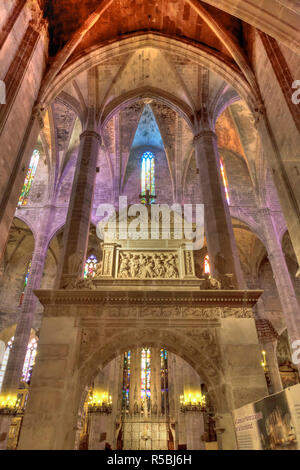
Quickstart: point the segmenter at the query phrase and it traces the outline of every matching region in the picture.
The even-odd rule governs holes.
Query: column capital
[[[32,112],[32,116],[37,119],[39,125],[41,130],[44,128],[44,118],[46,113],[45,106],[41,103],[36,103],[33,108]]]
[[[32,28],[36,30],[36,32],[44,34],[44,33],[48,32],[49,21],[45,18],[44,17],[44,13],[42,8],[36,0],[25,0],[26,6],[31,12],[32,20],[31,18],[30,24]]]
[[[42,17],[42,13],[35,18],[30,21],[29,24],[37,33],[41,35],[45,35],[48,31],[48,28],[49,24],[48,20]]]
[[[98,140],[101,145],[102,141],[100,134],[93,130],[86,129],[88,130],[83,131],[81,135],[80,136],[80,140],[90,137],[94,138]]]
[[[198,133],[194,135],[194,143],[197,143],[200,139],[207,138],[213,139],[217,141],[217,136],[215,132],[209,129],[204,129],[206,130],[202,130]]]
[[[269,208],[267,207],[260,207],[258,210],[259,214],[261,214],[263,216],[270,216],[271,214],[271,212]]]
[[[266,116],[266,109],[263,103],[262,104],[261,102],[256,105],[254,110],[253,111],[254,125],[256,129],[259,129],[259,127]]]

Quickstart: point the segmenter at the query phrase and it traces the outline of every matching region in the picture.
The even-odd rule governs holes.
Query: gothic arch
[[[53,239],[62,231],[63,233],[63,229],[65,225],[66,221],[65,221],[63,222],[62,222],[58,225],[53,228],[52,229],[49,235],[49,240],[48,244],[50,244]]]
[[[22,214],[21,211],[17,211],[17,212],[14,217],[14,219],[20,220],[23,223],[29,228],[32,234],[34,240],[34,244],[36,242],[37,232],[36,234],[37,226],[36,228],[33,224],[33,221],[26,217],[26,215]]]
[[[155,327],[126,329],[123,333],[119,333],[113,334],[101,347],[94,343],[94,348],[86,358],[82,360],[78,369],[78,382],[80,386],[79,394],[81,397],[87,384],[91,383],[97,374],[97,372],[112,360],[129,349],[147,346],[151,347],[162,347],[179,356],[185,360],[204,380],[209,391],[212,394],[214,403],[216,407],[221,406],[220,399],[221,399],[215,391],[223,382],[223,374],[220,365],[220,357],[215,344],[212,339],[211,334],[208,330],[204,329],[201,334],[202,340],[197,337],[198,341],[193,340],[186,334],[178,333],[178,331],[162,329],[159,326]],[[103,337],[100,341],[105,341]]]
[[[188,105],[171,94],[159,89],[151,87],[144,87],[142,88],[138,88],[133,91],[125,93],[112,101],[104,108],[100,122],[100,126],[103,127],[114,115],[117,112],[124,106],[128,105],[138,100],[152,98],[159,102],[168,106],[183,117],[191,128],[193,128],[193,110]]]
[[[64,87],[82,72],[98,65],[109,57],[117,57],[126,53],[127,54],[146,47],[152,47],[161,50],[177,54],[183,54],[193,62],[203,66],[215,72],[219,75],[235,89],[241,97],[243,97],[253,111],[261,101],[237,67],[230,62],[225,56],[219,57],[218,54],[203,46],[183,43],[176,39],[170,38],[160,34],[146,33],[116,41],[108,45],[91,47],[68,63],[55,77],[42,87],[40,96],[40,100],[45,108],[54,98],[60,94]]]
[[[251,232],[259,239],[266,249],[266,242],[264,237],[261,232],[261,227],[254,219],[249,217],[245,215],[244,218],[240,211],[237,215],[235,212],[231,207],[230,211],[232,219],[233,227],[241,228],[250,232]],[[242,222],[243,225],[239,225],[239,222]]]

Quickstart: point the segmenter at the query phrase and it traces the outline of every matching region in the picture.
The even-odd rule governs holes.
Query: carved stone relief
[[[132,252],[123,251],[120,252],[119,267],[117,277],[123,279],[174,279],[179,278],[179,271],[178,256],[176,253],[152,251]]]
[[[221,309],[223,319],[224,318],[231,317],[231,316],[237,318],[253,318],[253,312],[251,308],[237,308],[225,307]]]

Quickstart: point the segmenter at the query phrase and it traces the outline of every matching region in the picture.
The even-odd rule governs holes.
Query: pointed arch
[[[56,76],[51,79],[45,88],[43,99],[45,106],[53,100],[64,88],[67,84],[75,79],[80,73],[101,63],[109,57],[115,57],[126,54],[130,54],[137,50],[147,47],[152,47],[164,51],[186,56],[190,60],[195,63],[214,71],[230,84],[247,103],[253,112],[260,101],[260,99],[251,87],[238,67],[223,54],[212,50],[206,46],[199,44],[187,44],[177,39],[171,38],[159,33],[144,33],[146,34],[132,35],[103,46],[91,47],[82,52],[62,69]]]

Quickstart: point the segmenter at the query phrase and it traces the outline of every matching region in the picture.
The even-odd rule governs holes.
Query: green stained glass
[[[39,160],[40,154],[38,150],[34,150],[30,163],[29,167],[19,199],[18,206],[23,206],[27,205],[29,193],[35,176]]]
[[[26,274],[24,280],[23,290],[20,298],[19,305],[22,305],[25,293],[26,288],[28,283],[29,276],[31,268],[31,260],[28,266]]]

